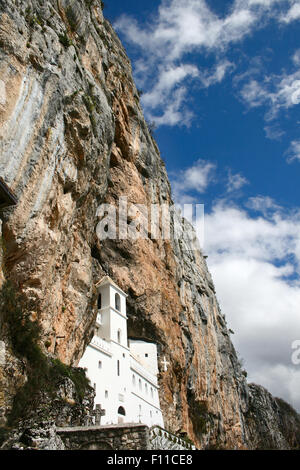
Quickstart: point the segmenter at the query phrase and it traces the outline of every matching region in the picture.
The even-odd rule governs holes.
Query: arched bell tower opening
[[[117,292],[115,295],[115,309],[118,311],[122,310],[121,309],[121,305],[120,296]]]
[[[98,295],[98,299],[97,304],[98,310],[101,310],[102,306],[102,297],[100,292]]]

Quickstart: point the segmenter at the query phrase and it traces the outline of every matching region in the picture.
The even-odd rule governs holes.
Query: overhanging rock
[[[0,209],[6,208],[7,207],[16,205],[18,201],[17,202],[17,198],[15,195],[2,178],[0,176]]]

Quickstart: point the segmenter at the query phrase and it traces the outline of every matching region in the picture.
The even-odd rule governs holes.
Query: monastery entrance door
[[[118,423],[124,423],[124,418],[126,415],[125,409],[121,406],[118,409]]]

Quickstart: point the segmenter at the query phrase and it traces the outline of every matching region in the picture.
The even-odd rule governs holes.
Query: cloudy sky
[[[232,338],[239,354],[244,360],[249,380],[265,385],[273,394],[284,398],[300,411],[300,366],[292,363],[292,344],[300,338],[300,211],[299,192],[300,156],[300,0],[153,0],[106,0],[105,14],[115,27],[132,61],[136,83],[142,94],[142,103],[147,120],[156,124],[155,136],[166,164],[172,184],[174,198],[178,203],[193,202],[205,204],[205,254],[216,285],[218,297],[229,326],[236,332]]]

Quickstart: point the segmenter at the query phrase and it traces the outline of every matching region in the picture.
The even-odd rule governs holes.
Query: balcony
[[[112,355],[111,346],[108,342],[95,335],[92,339],[90,345],[101,351],[106,353],[110,355]]]
[[[152,374],[148,371],[147,371],[143,365],[139,363],[137,359],[131,353],[130,362],[130,364],[131,368],[143,377],[156,386],[157,386],[157,376]]]

